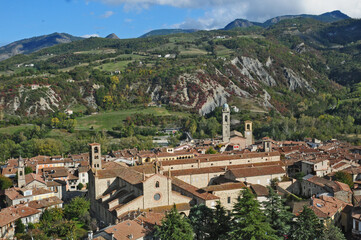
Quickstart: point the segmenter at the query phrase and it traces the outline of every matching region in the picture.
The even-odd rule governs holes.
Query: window
[[[159,181],[156,181],[155,187],[158,188],[159,188]]]
[[[98,147],[95,147],[94,149],[94,153],[98,153],[99,151]]]
[[[154,200],[158,201],[158,199],[159,201],[161,197],[159,193],[156,193],[154,196]]]
[[[231,197],[227,197],[227,203],[230,204],[231,202]]]
[[[107,185],[109,188],[110,184],[110,180],[107,181]]]

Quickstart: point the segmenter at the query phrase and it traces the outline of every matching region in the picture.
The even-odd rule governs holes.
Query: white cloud
[[[126,10],[134,9],[138,10],[144,8],[154,5],[160,5],[180,8],[197,9],[204,9],[204,15],[196,19],[192,18],[188,18],[184,22],[173,25],[185,28],[192,28],[207,29],[220,28],[237,18],[244,18],[249,20],[262,22],[270,18],[277,16],[289,14],[319,14],[335,10],[340,10],[344,13],[352,17],[361,18],[361,0],[296,0],[92,0],[95,1],[100,1],[107,4],[116,5],[122,4]]]
[[[86,38],[95,37],[99,37],[99,35],[97,34],[87,34],[80,37]]]
[[[114,12],[112,11],[107,11],[102,15],[99,17],[104,18],[108,18],[112,16],[113,14],[114,16]]]

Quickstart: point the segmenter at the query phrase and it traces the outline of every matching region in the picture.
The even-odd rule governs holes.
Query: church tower
[[[250,121],[245,121],[245,131],[244,135],[246,139],[246,147],[251,146],[253,143],[253,137],[252,126],[252,122]]]
[[[95,169],[99,170],[102,169],[101,162],[101,145],[98,143],[93,143],[88,145],[90,146],[89,158],[91,169]]]
[[[230,109],[227,103],[226,102],[223,106],[222,113],[222,130],[223,142],[228,143],[230,140]]]
[[[270,140],[267,136],[266,138],[263,138],[263,146],[264,152],[271,152],[272,150],[272,145],[271,138]]]
[[[18,160],[18,172],[17,170],[18,176],[18,187],[21,188],[25,187],[26,185],[25,174],[25,170],[24,161],[21,156],[20,156]]]

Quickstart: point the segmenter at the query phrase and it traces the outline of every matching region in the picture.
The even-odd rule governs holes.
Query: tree
[[[190,213],[188,217],[192,226],[197,239],[204,239],[208,236],[211,230],[210,227],[211,222],[212,224],[213,218],[213,214],[212,209],[209,208],[203,204],[199,204],[201,205],[195,205],[195,206],[191,208]]]
[[[346,240],[345,236],[344,235],[341,230],[341,229],[334,225],[333,221],[332,223],[328,223],[326,227],[325,226],[324,235],[324,240]]]
[[[32,173],[33,173],[33,169],[30,167],[25,167],[25,175]]]
[[[294,225],[292,226],[290,239],[295,240],[309,240],[320,239],[323,237],[323,233],[324,227],[315,214],[312,209],[311,209],[305,205],[302,211],[298,217]]]
[[[285,200],[280,197],[275,191],[275,190],[270,187],[268,187],[269,194],[268,197],[268,201],[263,202],[265,208],[264,212],[267,220],[273,229],[276,230],[276,234],[280,237],[284,236],[289,235],[289,231],[290,232],[293,215],[290,211],[288,211],[289,207],[285,205]]]
[[[206,154],[216,154],[217,152],[213,147],[209,147],[206,152]]]
[[[65,216],[69,219],[77,219],[82,216],[89,211],[90,206],[90,202],[84,198],[82,197],[76,197],[72,199],[70,203],[66,205],[64,210]]]
[[[24,233],[25,231],[25,226],[22,222],[20,218],[16,220],[15,223],[15,233]]]
[[[79,190],[82,190],[84,186],[82,183],[79,183],[77,186],[78,191]]]
[[[10,188],[13,184],[11,180],[9,178],[2,175],[0,175],[0,189],[3,190]]]
[[[170,212],[166,214],[165,218],[162,219],[162,221],[161,226],[156,226],[156,236],[160,238],[161,239],[184,240],[193,240],[194,238],[194,234],[191,226],[188,219],[180,215],[177,210],[175,206],[174,206]]]
[[[249,188],[244,188],[241,192],[237,202],[234,206],[232,215],[233,219],[232,229],[230,234],[232,240],[256,240],[260,239],[267,240],[274,240],[278,239],[270,225],[266,220],[266,217],[260,209],[260,205],[252,193]]]
[[[350,174],[346,172],[340,171],[335,173],[335,180],[349,185],[351,189],[352,187],[353,189],[354,182],[353,184],[353,180],[351,174]]]
[[[223,206],[222,207],[219,201],[218,201],[215,209],[213,215],[213,220],[209,225],[210,230],[210,234],[208,238],[206,239],[213,240],[222,240],[229,239],[229,232],[231,231],[231,227],[229,223],[231,222],[231,218]]]

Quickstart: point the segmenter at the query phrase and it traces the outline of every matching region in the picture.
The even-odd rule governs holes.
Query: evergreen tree
[[[233,211],[233,220],[232,229],[230,234],[232,240],[260,240],[258,239],[267,240],[273,240],[278,239],[270,225],[266,220],[266,217],[260,209],[260,204],[255,198],[251,191],[247,187],[243,190],[242,190],[237,202],[234,206]]]
[[[307,240],[322,239],[324,227],[317,217],[313,211],[313,210],[306,206],[304,206],[303,210],[298,217],[294,225],[292,226],[290,239],[295,240]]]
[[[341,229],[334,225],[334,223],[330,223],[325,227],[324,234],[324,240],[346,240],[346,239],[343,233],[342,233]]]
[[[211,229],[210,228],[211,224],[213,220],[213,210],[203,204],[199,204],[201,205],[195,205],[195,206],[191,208],[190,212],[189,217],[188,217],[192,226],[197,239],[199,240],[204,239],[209,235]]]
[[[185,240],[193,240],[194,238],[194,234],[191,226],[188,219],[180,215],[177,210],[175,206],[174,206],[170,212],[166,214],[165,218],[162,219],[162,223],[161,226],[156,226],[156,237],[157,235],[160,239]]]
[[[229,233],[231,230],[231,224],[230,226],[231,219],[230,215],[227,212],[223,206],[222,207],[219,201],[218,201],[215,209],[213,215],[213,221],[211,222],[209,226],[210,230],[210,234],[208,238],[206,239],[213,240],[222,240],[229,239]]]
[[[263,203],[265,208],[264,213],[265,213],[267,222],[269,222],[271,226],[275,231],[276,229],[276,234],[281,237],[283,236],[287,236],[290,232],[293,215],[288,209],[289,209],[289,207],[285,205],[285,200],[280,197],[271,187],[268,187],[269,194],[268,196],[268,200]]]
[[[25,231],[25,226],[22,222],[20,218],[16,220],[15,223],[15,233],[24,233]]]

